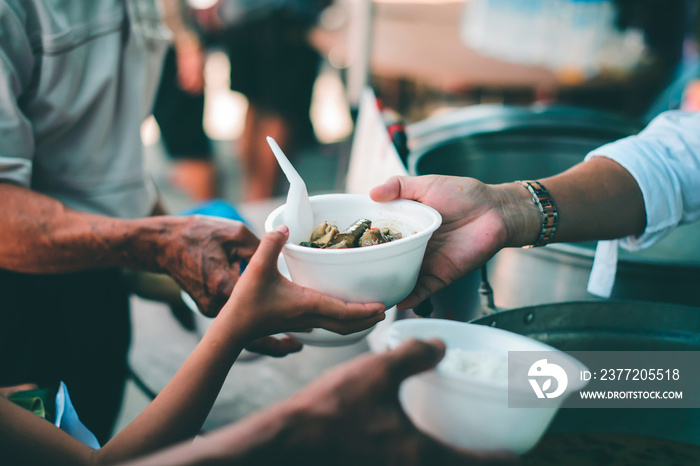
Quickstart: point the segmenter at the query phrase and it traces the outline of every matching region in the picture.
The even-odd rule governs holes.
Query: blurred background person
[[[309,114],[313,87],[323,58],[308,42],[308,33],[315,24],[321,12],[330,4],[331,0],[221,0],[217,6],[218,29],[215,39],[227,53],[231,65],[230,88],[245,95],[248,101],[244,130],[238,142],[238,151],[242,168],[243,200],[251,201],[273,197],[280,170],[265,138],[271,135],[291,158],[301,147],[317,143]]]
[[[203,125],[205,102],[204,70],[208,50],[223,49],[230,63],[230,89],[243,95],[248,100],[242,134],[234,142],[234,150],[241,167],[241,200],[252,201],[270,198],[281,191],[276,189],[280,173],[276,161],[265,140],[266,135],[275,138],[288,155],[317,143],[309,112],[313,89],[323,57],[309,42],[308,36],[322,11],[331,4],[332,0],[221,0],[201,3],[182,0],[166,0],[164,4],[164,19],[173,36],[173,43],[165,58],[162,77],[153,112],[167,157],[171,160],[169,183],[175,188],[187,194],[190,201],[199,202],[220,196],[214,150]]]
[[[161,78],[152,114],[159,126],[161,138],[167,155],[173,161],[169,178],[171,185],[188,195],[191,201],[199,202],[217,197],[219,193],[212,145],[203,127],[204,106],[205,102],[204,89],[204,69],[206,57],[206,39],[197,24],[185,0],[165,0],[163,4],[165,22],[172,33],[173,41],[165,56]]]

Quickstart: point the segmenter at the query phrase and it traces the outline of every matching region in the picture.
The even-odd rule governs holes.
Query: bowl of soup
[[[408,295],[416,284],[428,241],[441,222],[441,215],[434,209],[415,201],[401,200],[384,203],[374,202],[369,196],[353,194],[325,194],[310,197],[314,221],[308,232],[308,243],[312,242],[312,233],[324,224],[335,228],[342,241],[349,243],[348,230],[360,224],[361,233],[354,229],[351,236],[362,237],[369,230],[374,229],[380,233],[393,236],[390,240],[365,246],[343,247],[313,247],[289,242],[283,247],[282,254],[291,281],[295,283],[350,302],[381,302],[389,309]],[[265,230],[270,231],[284,223],[284,204],[271,213],[265,221]]]

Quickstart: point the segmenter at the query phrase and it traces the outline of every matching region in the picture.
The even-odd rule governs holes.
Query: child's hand
[[[296,285],[279,274],[277,266],[278,257],[289,233],[285,226],[281,226],[275,231],[265,235],[245,271],[235,286],[230,298],[221,311],[220,316],[226,318],[232,317],[231,324],[245,328],[250,342],[261,337],[289,331],[301,331],[306,329],[319,327],[342,334],[347,334],[363,330],[372,326],[384,319],[384,306],[380,303],[346,303],[340,299],[328,296],[314,290]]]

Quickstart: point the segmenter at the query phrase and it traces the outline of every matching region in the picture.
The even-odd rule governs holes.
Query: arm
[[[402,177],[393,178],[372,190],[371,197],[378,201],[387,201],[400,198],[416,200],[436,208],[443,215],[443,224],[431,238],[416,288],[398,307],[412,308],[444,287],[481,266],[504,247],[520,247],[534,243],[540,231],[541,216],[528,191],[519,184],[487,185],[471,178],[427,176],[418,178]],[[642,233],[646,223],[644,201],[637,183],[628,171],[610,159],[597,157],[580,164],[561,174],[542,180],[557,204],[559,215],[559,225],[553,240],[557,242],[612,238]]]
[[[4,199],[0,214],[0,268],[25,273],[59,273],[94,268],[121,267],[169,273],[197,302],[201,311],[214,315],[227,300],[239,275],[241,259],[249,260],[259,241],[255,235],[240,222],[204,217],[156,217],[128,220],[118,219],[76,211],[51,198],[24,188],[7,183],[0,183],[0,199]]]
[[[172,465],[225,464],[248,465],[268,464],[345,465],[372,465],[399,464],[408,466],[421,465],[497,465],[515,464],[516,458],[507,454],[479,454],[446,446],[417,430],[409,420],[401,408],[398,397],[399,384],[407,377],[435,366],[444,354],[444,346],[439,342],[426,343],[414,340],[384,354],[363,356],[331,370],[295,396],[223,429],[206,436],[192,444],[184,444],[129,464],[136,466],[164,464]]]
[[[615,161],[605,158],[593,158],[553,177],[542,179],[542,183],[546,186],[556,203],[559,211],[559,223],[553,242],[573,242],[589,240],[621,238],[625,236],[642,234],[646,225],[646,218],[644,201],[640,189],[632,175]],[[522,210],[524,201],[520,196],[520,202],[509,207]],[[523,246],[534,243],[520,239],[514,245]],[[534,205],[527,191],[520,186],[515,185],[527,194],[528,201]],[[539,231],[539,225],[534,234],[535,239]]]
[[[5,400],[0,400],[0,449],[15,458],[17,464],[57,464],[63,461],[67,464],[108,464],[136,457],[193,437],[197,434],[210,410],[231,366],[245,345],[263,336],[286,331],[317,327],[344,333],[349,333],[368,328],[384,318],[382,304],[350,304],[295,285],[281,276],[277,269],[277,259],[288,235],[286,228],[266,235],[231,297],[195,349],[165,388],[144,411],[141,415],[102,448],[94,451],[68,436],[50,424],[23,410],[17,409]],[[30,448],[39,444],[43,448]]]
[[[0,131],[0,268],[25,273],[57,273],[100,267],[124,267],[169,273],[198,303],[203,311],[215,314],[229,296],[237,276],[239,259],[249,259],[258,243],[257,238],[241,224],[200,219],[163,217],[135,220],[119,220],[74,211],[53,199],[30,190],[36,144],[33,123],[22,107],[20,96],[29,91],[40,64],[36,63],[24,25],[8,6],[0,8]]]
[[[606,145],[589,153],[585,161],[560,174],[541,180],[558,206],[560,222],[552,241],[561,242],[621,238],[623,247],[636,250],[647,247],[662,238],[677,226],[700,219],[700,112],[669,111],[659,116],[639,134]],[[401,198],[418,200],[437,209],[443,215],[443,224],[431,238],[419,280],[412,294],[399,304],[400,308],[414,307],[440,289],[481,266],[503,247],[516,247],[533,244],[540,230],[540,214],[527,190],[518,184],[487,185],[471,178],[427,177],[414,178],[393,178],[369,193],[377,202]]]
[[[639,134],[608,144],[588,154],[584,162],[560,174],[541,180],[558,206],[559,222],[553,241],[560,242],[621,238],[623,247],[634,250],[647,247],[662,238],[678,225],[700,220],[700,112],[671,111],[660,115]],[[443,224],[430,241],[419,280],[412,294],[399,304],[400,308],[414,307],[434,293],[482,265],[502,248],[529,245],[536,240],[540,227],[540,214],[527,191],[518,184],[487,185],[470,178],[443,177],[393,178],[370,192],[376,201],[387,201],[399,198],[414,199],[436,208],[443,216]]]
[[[587,156],[587,160],[601,156],[615,161],[634,177],[643,197],[646,216],[646,226],[640,235],[624,237],[620,244],[626,249],[639,250],[650,246],[668,234],[677,226],[693,222],[700,219],[700,112],[668,111],[656,118],[639,134],[606,145],[593,151]]]

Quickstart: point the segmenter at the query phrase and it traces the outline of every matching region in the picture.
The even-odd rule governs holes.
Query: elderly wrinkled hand
[[[242,222],[196,215],[179,219],[160,231],[157,241],[157,261],[160,268],[171,276],[196,302],[200,311],[207,316],[215,316],[230,297],[241,271],[241,262],[250,260],[260,241]]]

